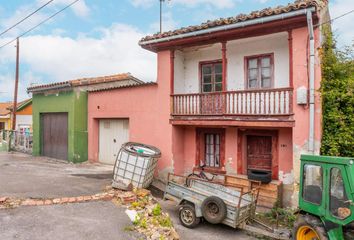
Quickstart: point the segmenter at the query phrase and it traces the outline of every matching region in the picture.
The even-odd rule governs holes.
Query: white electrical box
[[[304,86],[300,86],[302,87],[297,88],[297,104],[302,105],[307,104],[308,102],[308,91],[306,87]]]

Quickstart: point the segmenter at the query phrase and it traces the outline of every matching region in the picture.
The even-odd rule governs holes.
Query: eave
[[[214,31],[212,27],[209,31],[204,31],[203,34],[197,34],[198,31],[193,34],[168,39],[168,38],[159,39],[154,41],[148,41],[140,43],[141,47],[150,51],[156,52],[173,49],[181,49],[187,47],[210,44],[251,37],[253,37],[286,31],[307,26],[306,11],[313,11],[314,24],[317,24],[319,19],[314,8],[309,9],[302,9],[303,14],[292,17],[271,21],[267,22],[259,21],[249,25],[244,24],[234,28],[220,28],[220,31]]]

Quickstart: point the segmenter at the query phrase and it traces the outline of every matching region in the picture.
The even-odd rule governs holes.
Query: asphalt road
[[[128,232],[123,229],[131,223],[124,212],[125,208],[116,206],[111,202],[99,202],[92,202],[44,206],[24,206],[13,209],[0,210],[0,240],[46,240],[50,239],[59,240],[73,239],[78,240],[97,240],[102,239],[107,240],[114,239],[119,240],[144,239],[139,235],[133,232]],[[40,157],[34,157],[23,154],[11,154],[0,152],[0,197],[38,198],[72,197],[84,195],[89,195],[101,192],[111,181],[112,166],[93,164],[70,164],[66,162]],[[182,240],[197,240],[220,239],[225,240],[244,239],[256,239],[249,236],[244,232],[222,225],[213,225],[206,223],[202,223],[195,229],[188,229],[179,224],[177,209],[173,202],[160,200],[163,209],[169,213]]]

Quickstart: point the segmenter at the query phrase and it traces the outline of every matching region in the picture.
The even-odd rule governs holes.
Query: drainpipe
[[[314,29],[313,25],[312,12],[308,11],[310,12],[307,12],[307,20],[309,36],[309,48],[310,52],[309,61],[309,111],[309,130],[308,151],[313,154],[314,154],[314,137],[315,109],[315,105],[314,107],[315,99],[315,48]]]

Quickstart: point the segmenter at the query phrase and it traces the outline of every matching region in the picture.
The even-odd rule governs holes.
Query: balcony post
[[[226,42],[222,42],[222,90],[225,91],[226,91],[227,87],[226,88],[227,72],[227,57],[226,53],[227,49],[226,46]]]
[[[174,114],[174,97],[172,96],[174,93],[174,66],[175,52],[173,48],[171,51],[170,49],[170,113],[173,114]]]
[[[170,94],[174,94],[174,62],[175,56],[175,52],[172,48],[172,50],[170,50]]]

